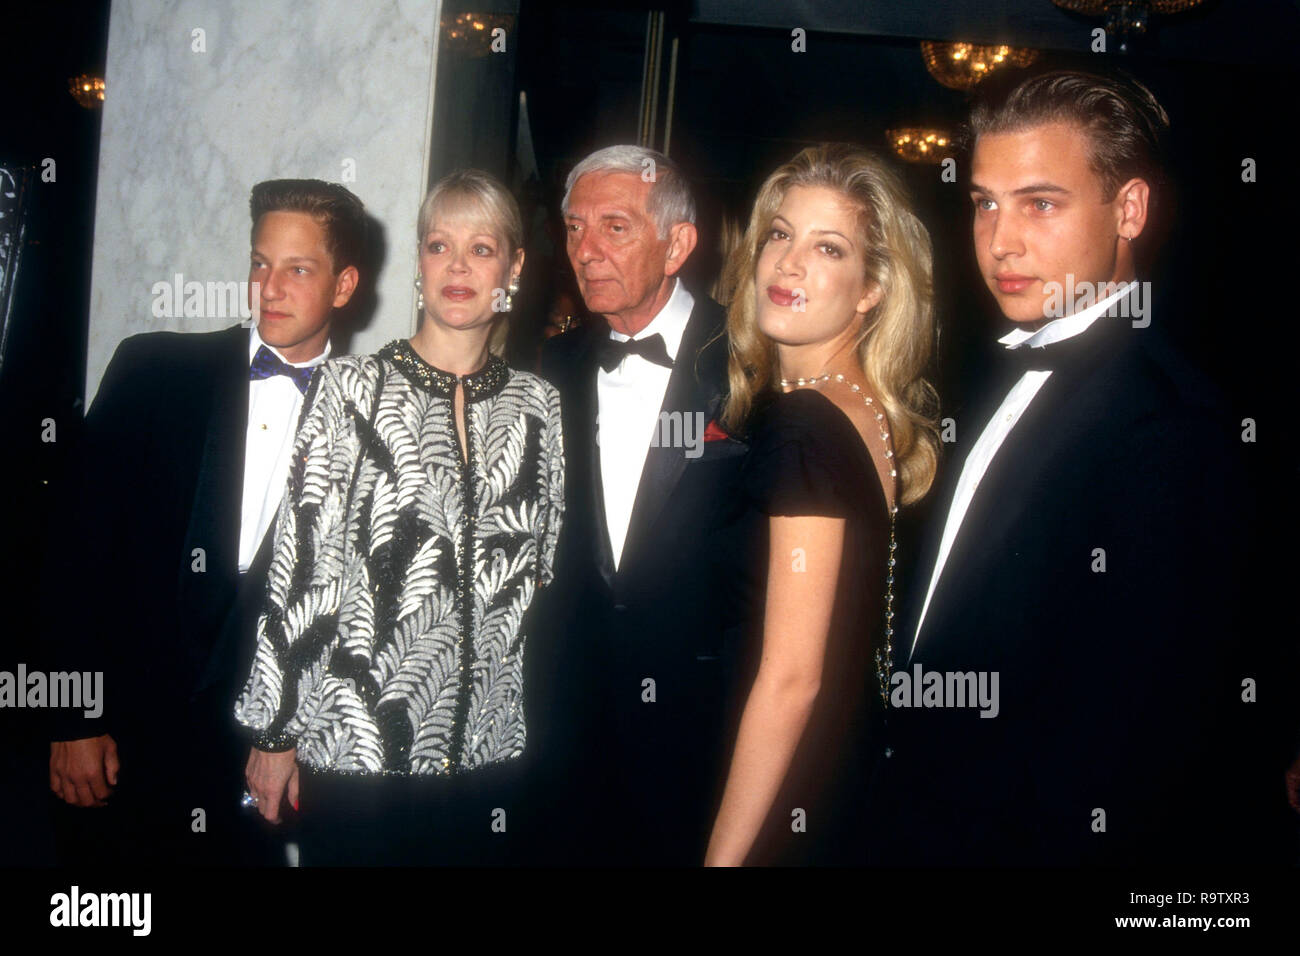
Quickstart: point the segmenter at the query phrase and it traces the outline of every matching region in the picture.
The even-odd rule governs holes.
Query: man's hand
[[[1286,772],[1285,779],[1288,801],[1292,809],[1300,814],[1300,754]]]
[[[297,810],[299,798],[299,768],[296,762],[296,748],[280,753],[267,753],[254,748],[250,753],[246,769],[246,779],[249,791],[257,800],[257,807],[262,816],[272,824],[281,823],[280,810],[282,801],[287,793],[289,803]]]
[[[70,805],[86,807],[103,806],[117,784],[120,765],[115,741],[108,735],[68,741],[51,742],[50,771],[50,786],[52,791]]]

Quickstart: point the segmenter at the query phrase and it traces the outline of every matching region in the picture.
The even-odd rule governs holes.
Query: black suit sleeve
[[[68,496],[58,520],[57,545],[50,551],[45,573],[48,593],[64,596],[47,617],[46,642],[52,671],[103,672],[103,711],[98,718],[86,718],[82,709],[50,709],[49,732],[52,740],[80,739],[114,732],[113,703],[122,661],[117,642],[129,635],[128,622],[114,619],[116,582],[132,571],[121,559],[122,542],[131,540],[130,509],[123,506],[140,495],[139,483],[149,478],[141,472],[146,456],[151,407],[145,376],[150,366],[147,338],[136,335],[120,343],[105,373],[95,399],[87,415],[80,448],[72,457],[72,471],[66,485]]]

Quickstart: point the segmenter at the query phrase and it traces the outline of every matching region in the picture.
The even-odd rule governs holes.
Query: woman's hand
[[[246,768],[246,779],[249,791],[256,799],[258,810],[265,819],[274,824],[281,823],[280,808],[287,791],[288,801],[297,811],[299,800],[299,768],[296,762],[296,748],[284,752],[270,753],[252,748]]]

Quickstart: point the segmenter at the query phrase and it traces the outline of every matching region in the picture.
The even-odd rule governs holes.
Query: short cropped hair
[[[1113,198],[1122,184],[1135,176],[1144,179],[1151,188],[1152,204],[1163,197],[1167,180],[1165,142],[1171,120],[1148,87],[1123,73],[1104,75],[1076,70],[1056,69],[1026,75],[1014,73],[993,77],[983,83],[965,133],[965,145],[972,149],[981,135],[1016,132],[1047,123],[1062,122],[1077,124],[1085,131],[1089,144],[1089,165],[1101,182],[1106,200]]]
[[[250,199],[253,238],[262,215],[272,212],[298,212],[310,215],[324,229],[326,246],[335,274],[350,266],[359,268],[363,262],[366,240],[367,220],[363,202],[350,191],[341,185],[313,179],[282,179],[260,182],[252,188]]]
[[[589,173],[618,172],[644,175],[647,170],[653,170],[653,181],[647,201],[647,212],[654,219],[659,239],[667,238],[672,225],[684,222],[696,223],[696,204],[688,182],[678,165],[661,153],[644,147],[629,145],[614,145],[594,152],[578,163],[567,176],[561,208],[562,213],[567,216],[571,191],[580,177]]]

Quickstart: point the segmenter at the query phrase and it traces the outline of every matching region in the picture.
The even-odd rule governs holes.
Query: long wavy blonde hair
[[[913,212],[900,180],[880,157],[861,147],[845,144],[821,144],[807,148],[769,176],[759,191],[744,238],[727,263],[724,286],[733,290],[727,317],[730,392],[722,422],[732,431],[743,431],[759,397],[780,387],[776,344],[756,327],[756,268],[774,218],[790,187],[830,187],[858,208],[859,238],[865,248],[866,278],[880,287],[882,298],[866,316],[856,347],[858,361],[869,387],[888,417],[898,474],[900,503],[907,505],[922,499],[934,482],[939,450],[937,393],[922,374],[930,358],[934,331],[931,244],[928,232]]]

